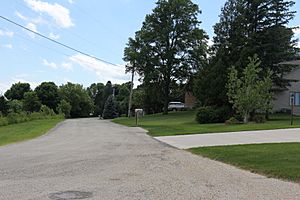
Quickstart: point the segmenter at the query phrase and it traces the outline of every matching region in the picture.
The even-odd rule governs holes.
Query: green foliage
[[[113,119],[117,117],[118,117],[116,105],[116,103],[113,96],[112,95],[108,97],[105,103],[105,104],[102,117],[105,119]]]
[[[24,95],[26,92],[30,92],[31,91],[30,86],[30,84],[26,83],[19,83],[21,82],[13,84],[9,90],[7,91],[6,91],[5,95],[8,99],[13,100],[20,100],[24,99]]]
[[[201,124],[214,123],[224,123],[227,118],[229,117],[230,113],[230,109],[227,107],[212,107],[206,106],[208,107],[201,107],[197,109],[196,116],[196,121]]]
[[[5,126],[9,124],[9,123],[6,117],[1,117],[0,115],[0,126]]]
[[[87,91],[83,88],[83,86],[79,84],[67,83],[67,84],[60,86],[59,92],[61,99],[66,101],[70,103],[71,107],[70,116],[74,118],[79,117],[88,117],[93,110],[93,102]]]
[[[10,114],[11,112],[14,113],[21,113],[23,110],[23,102],[20,100],[13,100],[8,102],[9,110]]]
[[[97,116],[102,114],[104,105],[105,103],[104,95],[105,85],[102,83],[94,83],[90,85],[91,86],[87,88],[87,91],[92,100],[93,100],[94,104],[94,116]]]
[[[233,104],[234,109],[239,113],[243,115],[245,124],[248,122],[250,112],[259,110],[264,111],[272,109],[271,102],[273,96],[271,92],[272,83],[271,76],[271,72],[269,71],[264,78],[260,78],[259,73],[263,70],[259,67],[261,63],[256,54],[253,58],[249,58],[249,62],[248,66],[244,69],[242,78],[238,78],[238,72],[233,66],[230,70],[228,77],[228,83],[227,85],[229,102]]]
[[[235,66],[239,76],[247,64],[247,58],[256,54],[261,59],[262,65],[262,73],[266,73],[270,69],[273,73],[271,79],[278,87],[285,87],[290,82],[282,77],[285,73],[291,71],[292,67],[284,65],[278,65],[278,63],[294,59],[297,53],[296,46],[296,40],[293,38],[294,34],[288,23],[295,17],[295,12],[290,10],[295,2],[284,0],[261,0],[257,1],[241,0],[227,0],[221,12],[219,21],[214,27],[215,37],[213,38],[214,44],[211,49],[211,58],[208,66],[200,69],[196,78],[194,92],[202,105],[228,105],[226,82],[227,71],[231,66]]]
[[[158,89],[155,93],[161,93],[161,98],[157,101],[163,101],[165,114],[168,112],[167,109],[170,98],[171,85],[172,81],[185,81],[190,78],[194,71],[200,67],[205,63],[207,50],[206,39],[208,38],[205,32],[199,28],[200,22],[198,19],[199,7],[190,0],[159,0],[152,14],[146,16],[143,26],[136,34],[134,39],[130,38],[127,46],[124,52],[124,60],[132,64],[127,66],[126,70],[130,71],[134,70],[142,77],[143,83],[147,86],[154,83]]]
[[[55,114],[55,113],[52,109],[45,105],[42,105],[40,111],[43,115],[48,116],[54,116]]]
[[[59,113],[63,114],[65,118],[69,118],[70,116],[71,108],[72,108],[70,103],[65,100],[62,100],[58,105],[58,109]]]
[[[9,110],[9,108],[8,101],[2,96],[0,96],[0,116],[3,115],[7,115]]]
[[[237,119],[234,117],[232,117],[230,118],[224,122],[226,123],[224,124],[229,125],[240,124],[241,122]]]
[[[266,121],[266,119],[264,115],[256,115],[253,117],[253,121],[257,123],[265,123]]]
[[[23,104],[23,108],[25,111],[32,112],[36,112],[40,111],[41,105],[42,105],[36,93],[37,92],[29,91],[31,92],[26,92],[24,95]]]
[[[35,88],[35,91],[38,97],[42,104],[47,106],[48,107],[53,110],[56,110],[59,100],[58,88],[54,82],[44,82]]]

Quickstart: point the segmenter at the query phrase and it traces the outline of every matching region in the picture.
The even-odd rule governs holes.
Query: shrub
[[[227,120],[226,120],[225,124],[228,125],[239,124],[242,122],[240,121],[234,117],[232,117],[230,118]]]
[[[253,117],[253,121],[257,123],[265,123],[266,121],[266,120],[265,116],[261,115],[256,115]]]
[[[0,117],[0,126],[4,126],[8,125],[8,121],[7,118],[3,117]]]
[[[45,105],[42,105],[40,111],[42,115],[47,116],[54,116],[55,115],[54,111]]]
[[[198,108],[196,116],[196,120],[197,122],[202,124],[209,123],[221,123],[225,122],[225,120],[229,118],[230,114],[230,108],[226,106],[222,107],[215,107],[205,106],[207,107],[202,107]]]
[[[214,108],[210,107],[202,107],[198,108],[196,115],[196,121],[201,124],[210,123],[214,123],[216,120],[217,116],[215,111]]]

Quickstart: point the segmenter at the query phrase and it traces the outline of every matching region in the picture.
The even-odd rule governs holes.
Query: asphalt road
[[[174,199],[240,199],[300,199],[300,185],[268,178],[235,168],[231,166],[197,156],[185,151],[172,148],[157,141],[146,135],[143,130],[136,128],[129,128],[114,124],[108,121],[102,121],[95,119],[78,119],[66,121],[48,134],[33,140],[21,143],[0,147],[0,200],[41,200],[53,199],[57,200],[82,198],[93,199],[118,199],[122,200],[143,199],[163,200]]]

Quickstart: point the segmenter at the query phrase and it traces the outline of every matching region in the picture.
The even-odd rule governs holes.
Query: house
[[[186,108],[194,108],[196,104],[196,97],[191,93],[193,92],[186,92],[185,95],[185,103],[184,103]]]
[[[291,110],[292,100],[294,103],[294,114],[296,115],[300,115],[300,60],[294,60],[296,61],[291,61],[282,63],[280,64],[295,65],[299,66],[297,67],[292,71],[283,77],[289,80],[293,80],[290,84],[290,86],[286,89],[279,90],[275,92],[273,106],[273,111],[277,112],[280,111],[286,112]]]

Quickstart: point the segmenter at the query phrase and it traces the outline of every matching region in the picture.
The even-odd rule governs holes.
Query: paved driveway
[[[75,199],[75,197],[89,197],[89,199],[118,199],[122,200],[141,199],[165,200],[170,199],[267,199],[300,199],[300,185],[268,178],[238,169],[234,167],[193,155],[188,152],[172,148],[157,141],[146,135],[144,131],[140,129],[123,127],[107,121],[100,121],[96,119],[77,119],[66,121],[55,130],[45,136],[26,142],[0,147],[0,200],[20,200]]]
[[[234,132],[220,133],[204,134],[184,135],[172,136],[156,137],[156,139],[160,141],[168,144],[174,147],[181,149],[187,149],[195,147],[200,147],[219,146],[228,145],[249,144],[272,143],[281,143],[296,142],[300,142],[300,129],[281,129],[279,130],[272,130],[252,131]]]

